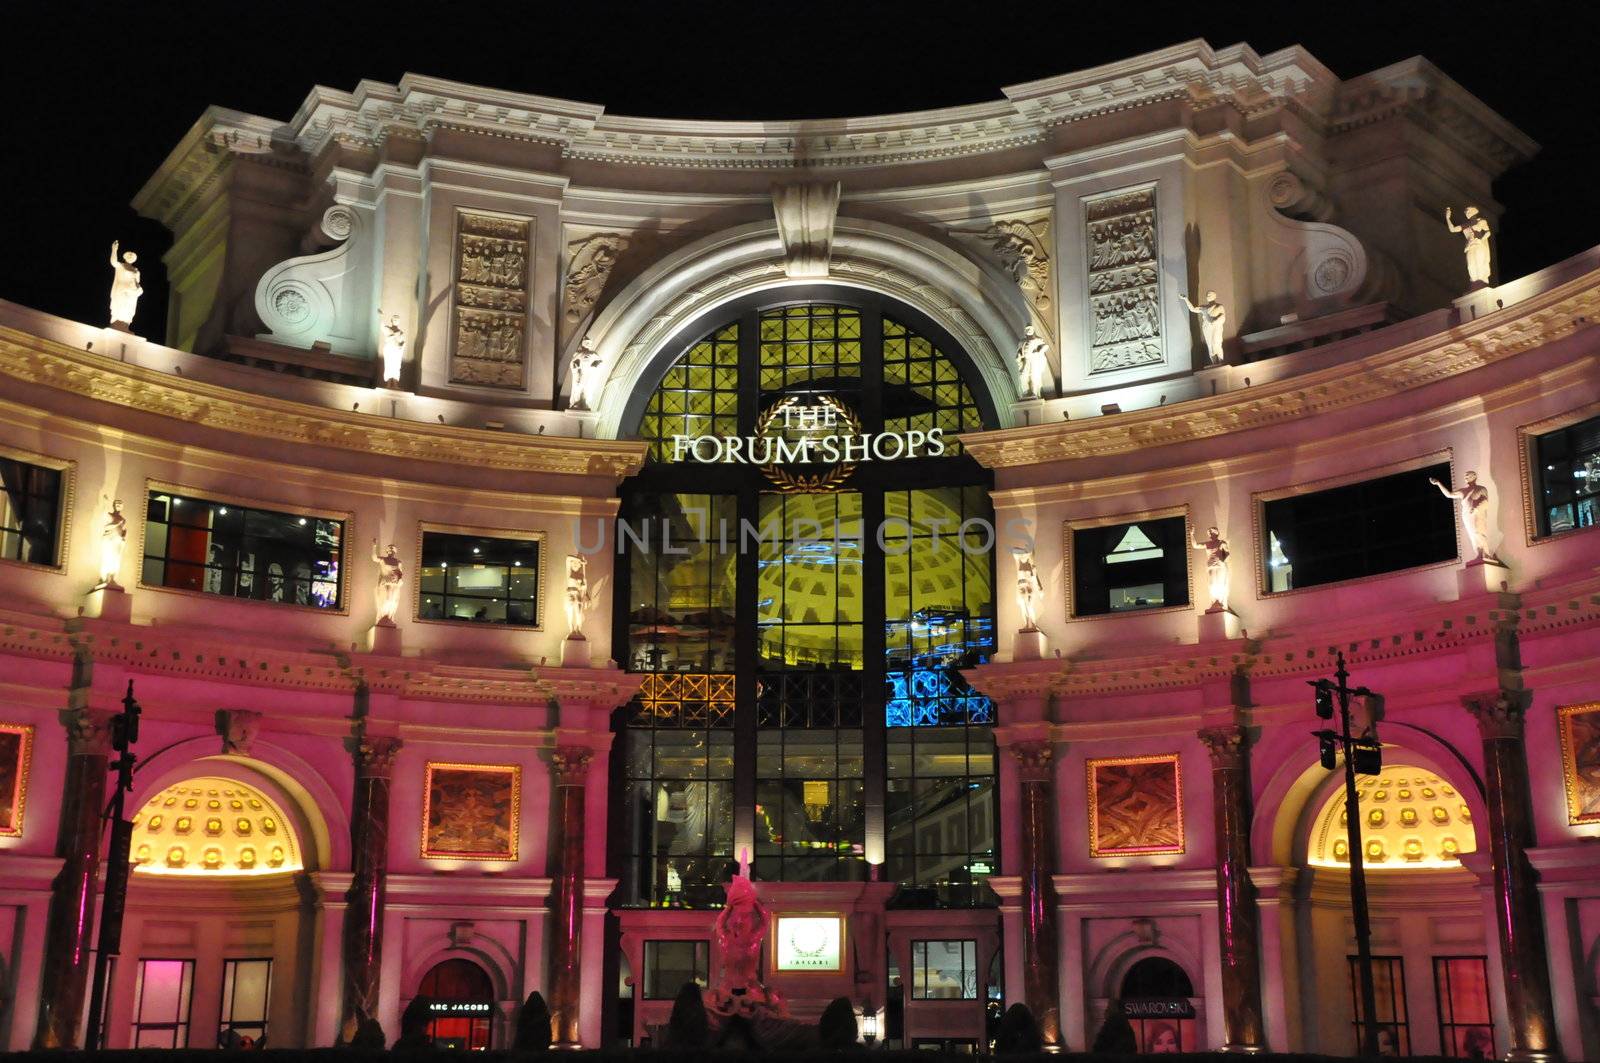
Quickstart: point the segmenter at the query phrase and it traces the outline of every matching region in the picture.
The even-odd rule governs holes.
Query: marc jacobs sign
[[[946,452],[942,428],[875,433],[863,433],[860,419],[842,400],[830,395],[786,397],[767,409],[759,418],[752,436],[698,436],[676,435],[672,437],[672,461],[755,464],[784,492],[808,492],[838,490],[860,462],[943,456]],[[808,474],[787,471],[786,465],[830,465],[826,472]]]

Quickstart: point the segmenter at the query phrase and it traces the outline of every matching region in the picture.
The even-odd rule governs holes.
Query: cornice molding
[[[1467,324],[1353,361],[1214,396],[1080,422],[1062,422],[960,435],[963,446],[986,468],[1007,468],[1096,457],[1238,433],[1347,408],[1410,392],[1435,382],[1488,366],[1588,327],[1600,314],[1600,272],[1593,272]]]
[[[168,417],[208,428],[253,437],[417,461],[534,473],[605,477],[618,481],[642,467],[646,443],[548,435],[534,436],[392,419],[261,396],[155,371],[0,326],[0,375],[145,413]]]

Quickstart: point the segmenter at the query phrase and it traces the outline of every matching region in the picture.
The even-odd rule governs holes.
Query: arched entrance
[[[425,974],[418,987],[416,997],[426,1000],[433,1017],[427,1028],[428,1041],[436,1048],[484,1051],[492,1046],[492,1018],[495,1012],[495,996],[492,982],[487,972],[470,960],[453,958],[438,963]]]
[[[106,1032],[109,1047],[186,1048],[285,1046],[303,1044],[309,1029],[307,1007],[310,988],[306,967],[313,930],[312,903],[302,881],[307,858],[298,811],[276,785],[235,763],[220,762],[170,784],[148,797],[133,815],[132,864],[122,953],[113,966]]]
[[[993,703],[967,686],[959,669],[986,661],[994,649],[994,534],[989,473],[961,451],[958,434],[997,425],[994,405],[955,339],[913,308],[865,291],[818,285],[762,292],[728,304],[683,331],[667,348],[673,355],[631,399],[622,422],[651,448],[645,467],[623,485],[614,646],[627,669],[646,674],[638,696],[622,713],[614,758],[617,865],[629,962],[645,981],[661,940],[688,932],[657,909],[711,911],[740,852],[747,849],[779,923],[785,909],[845,916],[821,974],[807,971],[796,992],[853,996],[866,984],[878,1008],[888,987],[885,936],[917,909],[962,910],[907,943],[905,984],[938,995],[944,975],[910,978],[911,949],[920,944],[929,971],[951,954],[975,965],[998,923],[986,879],[998,869]],[[971,1038],[982,1035],[982,979],[957,980]],[[636,1037],[660,1007],[637,1000]]]
[[[1120,989],[1120,1000],[1134,1032],[1141,1054],[1172,1054],[1197,1050],[1195,994],[1191,980],[1182,967],[1164,956],[1148,956],[1135,962],[1124,975]]]

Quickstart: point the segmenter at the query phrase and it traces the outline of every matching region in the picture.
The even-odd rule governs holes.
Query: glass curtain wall
[[[639,696],[623,711],[619,764],[626,829],[624,894],[634,906],[715,905],[738,857],[735,838],[749,839],[755,877],[793,882],[866,879],[870,856],[910,903],[992,904],[982,880],[997,868],[993,704],[962,681],[959,669],[987,660],[994,647],[994,532],[988,473],[961,452],[956,434],[993,425],[993,414],[964,380],[967,360],[946,335],[911,310],[851,292],[848,301],[742,302],[703,324],[631,416],[651,448],[646,467],[623,487],[617,621],[629,668],[647,674]],[[781,416],[784,404],[836,411],[839,434],[944,432],[944,455],[837,463],[698,462],[685,440],[708,436],[804,436]]]

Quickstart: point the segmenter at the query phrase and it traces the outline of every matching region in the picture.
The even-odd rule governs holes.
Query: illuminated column
[[[1243,727],[1236,724],[1201,729],[1199,737],[1210,753],[1213,775],[1214,828],[1221,967],[1225,1026],[1223,1052],[1261,1052],[1265,1046],[1261,999],[1259,931],[1256,892],[1248,873],[1250,850],[1250,799],[1246,737]]]
[[[67,731],[69,749],[55,855],[65,861],[53,882],[45,935],[45,951],[40,983],[39,1019],[33,1043],[35,1049],[76,1048],[90,970],[98,886],[101,836],[101,813],[106,801],[110,740],[111,712],[82,707],[61,711],[60,718]]]
[[[355,786],[351,820],[352,881],[346,895],[346,909],[343,930],[343,1016],[348,1016],[358,1008],[367,1018],[377,1017],[385,896],[390,786],[394,758],[403,743],[398,739],[361,737],[348,742],[355,762]]]
[[[584,912],[585,856],[584,786],[592,753],[588,747],[564,746],[554,749],[551,756],[560,826],[559,843],[559,866],[555,869],[552,910],[553,928],[550,944],[550,998],[552,1045],[574,1048],[580,1044],[581,976],[581,929]]]
[[[1027,741],[1008,746],[1017,763],[1020,792],[1020,897],[1023,919],[1022,937],[1023,947],[1024,999],[1039,1024],[1046,1049],[1058,1050],[1061,1046],[1058,963],[1059,950],[1052,874],[1055,868],[1052,763],[1052,747],[1048,741]]]
[[[1464,696],[1463,704],[1476,718],[1483,744],[1493,880],[1493,896],[1501,953],[1511,1043],[1505,1058],[1512,1062],[1560,1059],[1555,1034],[1546,944],[1536,877],[1525,851],[1535,843],[1524,737],[1524,718],[1532,697],[1528,691],[1502,690]]]

